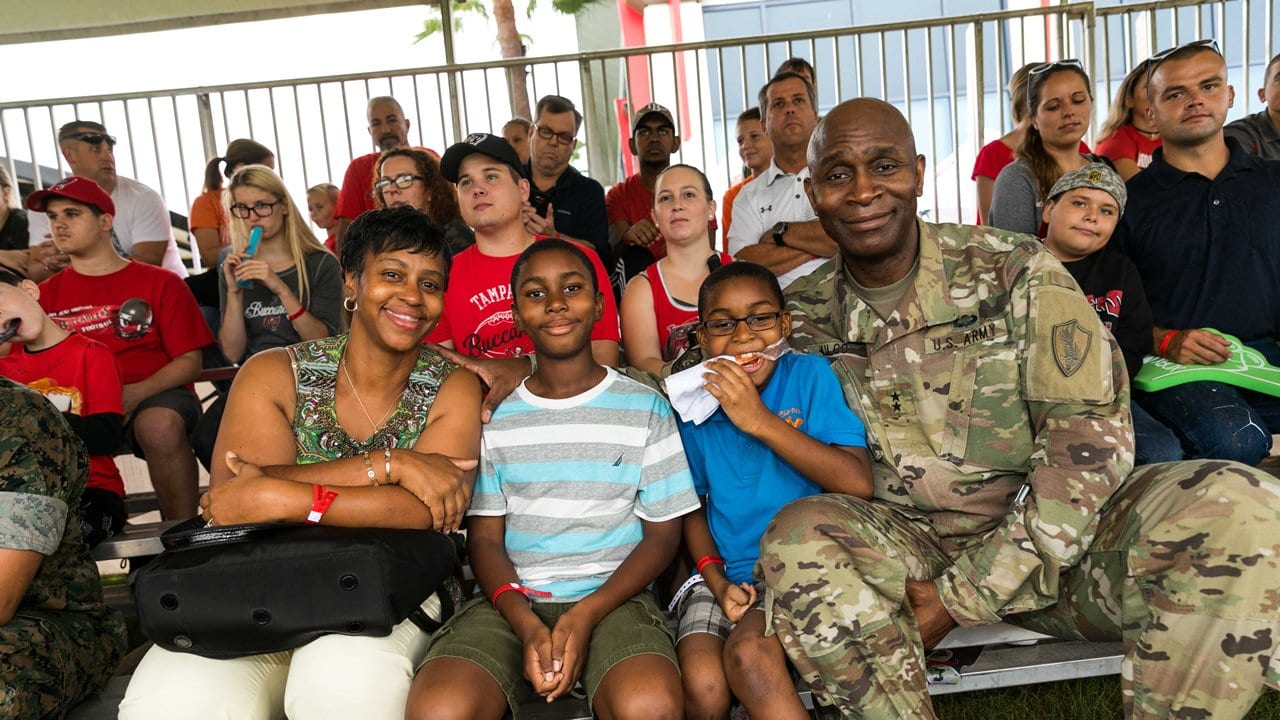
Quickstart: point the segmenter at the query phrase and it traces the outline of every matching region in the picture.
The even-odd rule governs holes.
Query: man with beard
[[[680,148],[680,141],[671,112],[662,105],[651,103],[638,110],[633,119],[629,149],[639,162],[639,172],[610,189],[605,198],[611,246],[617,260],[615,281],[621,288],[635,275],[666,254],[665,241],[653,223],[654,189],[657,178],[671,163],[671,156]]]
[[[1280,642],[1280,604],[1275,601],[1274,579],[1280,568],[1280,481],[1266,473],[1228,461],[1193,461],[1132,468],[1133,443],[1127,374],[1121,352],[1065,269],[1033,238],[989,228],[925,223],[916,216],[926,170],[904,116],[881,100],[859,99],[837,106],[815,131],[808,153],[810,179],[804,186],[823,227],[840,249],[835,258],[789,288],[786,304],[793,317],[792,345],[830,358],[849,403],[865,421],[875,483],[871,501],[829,493],[793,502],[777,514],[763,538],[756,573],[766,586],[765,607],[789,657],[823,704],[835,706],[845,718],[934,718],[922,655],[957,625],[972,627],[1006,621],[1057,637],[1125,641],[1121,688],[1128,718],[1239,718],[1277,677],[1272,658]]]
[[[339,195],[335,214],[337,218],[335,234],[337,247],[341,247],[342,238],[351,221],[364,212],[376,208],[372,193],[375,165],[382,151],[408,146],[408,135],[410,124],[397,100],[389,96],[379,96],[369,100],[367,112],[369,134],[378,150],[353,159],[346,171]],[[428,150],[433,157],[437,157],[433,151]]]

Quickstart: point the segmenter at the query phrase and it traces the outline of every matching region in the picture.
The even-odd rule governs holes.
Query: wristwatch
[[[789,226],[788,222],[782,221],[774,225],[771,231],[771,235],[774,242],[777,246],[785,246],[784,238]]]

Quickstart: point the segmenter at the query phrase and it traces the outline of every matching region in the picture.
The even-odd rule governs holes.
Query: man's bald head
[[[858,98],[841,103],[820,120],[811,137],[808,149],[807,161],[812,175],[815,163],[822,155],[829,143],[829,137],[836,134],[847,125],[875,125],[895,137],[905,155],[917,156],[913,133],[903,114],[892,104],[873,98]]]
[[[367,109],[370,136],[381,151],[384,151],[408,145],[409,120],[404,117],[403,109],[397,100],[389,96],[378,96],[370,99]]]
[[[847,267],[858,282],[867,287],[883,287],[903,277],[914,262],[918,245],[917,200],[923,191],[925,158],[917,153],[910,126],[896,108],[882,100],[862,98],[845,102],[830,111],[814,131],[808,149],[807,159],[810,177],[804,181],[812,206],[825,232],[839,247]]]

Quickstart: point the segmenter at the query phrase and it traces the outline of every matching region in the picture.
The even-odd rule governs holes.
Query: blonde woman
[[[289,196],[279,176],[263,165],[246,166],[232,176],[227,194],[232,225],[232,245],[223,251],[219,293],[222,321],[219,331],[219,345],[226,359],[238,364],[257,352],[336,334],[339,325],[341,296],[341,275],[336,259],[322,247],[305,224],[305,215]],[[257,226],[262,228],[262,237],[254,254],[248,254],[248,236]]]
[[[1121,176],[1126,181],[1150,164],[1155,149],[1162,145],[1158,130],[1147,116],[1147,110],[1150,105],[1147,95],[1147,76],[1148,62],[1144,60],[1127,75],[1121,84],[1110,107],[1107,119],[1099,134],[1098,154],[1107,157]]]

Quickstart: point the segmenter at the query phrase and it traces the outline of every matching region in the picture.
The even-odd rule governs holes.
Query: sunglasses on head
[[[1193,48],[1206,48],[1221,56],[1221,51],[1216,39],[1207,38],[1189,42],[1157,52],[1147,59],[1147,76],[1149,80],[1156,66],[1173,55],[1185,50]]]
[[[85,133],[79,133],[71,136],[70,139],[79,140],[95,146],[99,146],[105,141],[109,147],[114,147],[117,142],[116,137],[103,133],[87,132]]]
[[[1028,73],[1029,76],[1037,76],[1061,68],[1073,68],[1083,70],[1083,64],[1081,60],[1072,58],[1045,63],[1032,68]]]

